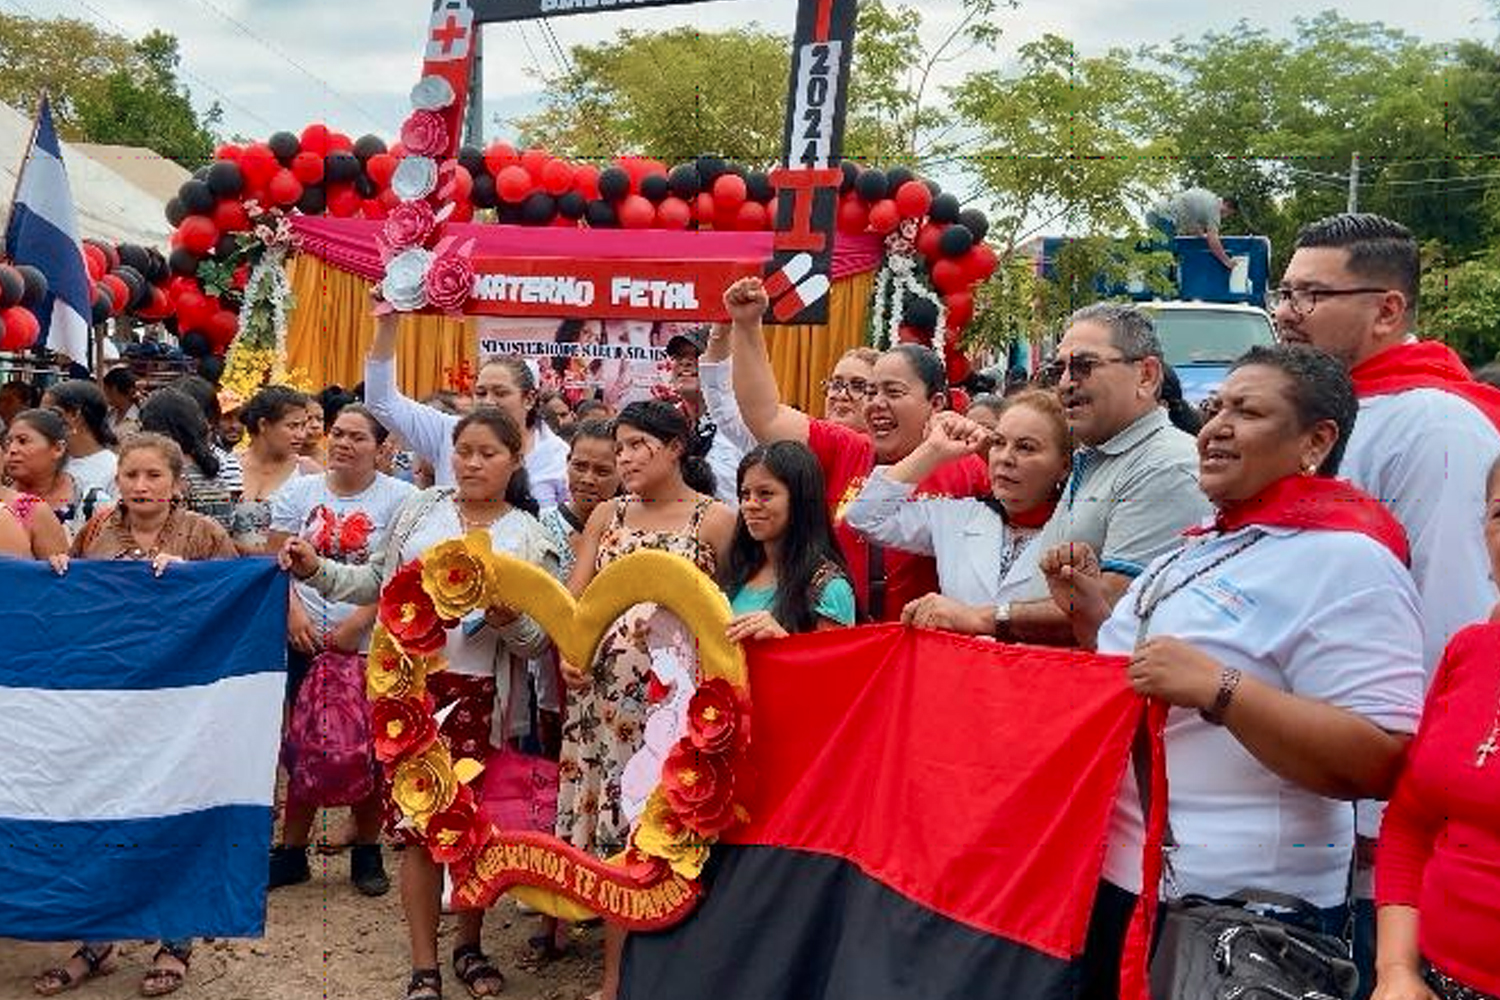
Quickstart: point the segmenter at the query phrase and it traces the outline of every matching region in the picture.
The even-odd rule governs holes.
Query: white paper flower
[[[408,312],[420,310],[427,305],[425,285],[426,274],[434,257],[430,251],[414,248],[400,253],[389,262],[382,285],[382,295],[397,311]]]
[[[456,96],[450,83],[441,76],[429,75],[422,78],[413,88],[410,96],[412,107],[418,110],[442,111],[454,103]]]
[[[400,161],[392,179],[392,188],[402,201],[412,201],[426,198],[436,187],[439,167],[434,159],[420,156],[407,156]]]

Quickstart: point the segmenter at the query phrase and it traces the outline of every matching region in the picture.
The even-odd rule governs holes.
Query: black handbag
[[[1193,896],[1164,902],[1159,912],[1161,933],[1149,967],[1152,1000],[1354,1000],[1360,976],[1344,941],[1249,910],[1246,905],[1265,904],[1284,910],[1313,915],[1316,911],[1304,901],[1284,894],[1246,890],[1222,900]]]

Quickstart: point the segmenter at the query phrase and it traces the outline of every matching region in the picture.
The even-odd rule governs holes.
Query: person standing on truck
[[[1206,241],[1210,252],[1226,270],[1233,271],[1234,263],[1225,250],[1219,234],[1221,221],[1237,212],[1237,203],[1231,198],[1223,198],[1202,187],[1194,187],[1171,195],[1155,204],[1147,213],[1146,222],[1166,235],[1169,240],[1178,236],[1202,236]]]

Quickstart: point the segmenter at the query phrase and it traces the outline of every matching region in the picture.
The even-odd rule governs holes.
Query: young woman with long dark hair
[[[61,415],[68,426],[66,471],[84,493],[97,490],[113,498],[117,460],[113,448],[119,444],[109,421],[109,406],[103,392],[92,382],[81,380],[67,380],[54,385],[44,393],[42,406]]]
[[[737,478],[740,507],[724,585],[736,616],[726,632],[731,641],[769,638],[854,624],[855,598],[828,511],[822,469],[816,457],[804,444],[782,441],[754,448],[741,462]]]

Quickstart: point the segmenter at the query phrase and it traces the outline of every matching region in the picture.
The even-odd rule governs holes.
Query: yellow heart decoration
[[[721,677],[738,688],[746,684],[746,666],[740,646],[727,640],[725,633],[732,616],[727,598],[713,582],[685,558],[657,550],[640,550],[613,562],[596,575],[579,601],[548,572],[530,563],[496,552],[489,565],[487,598],[490,605],[504,605],[530,616],[545,630],[565,659],[581,668],[591,664],[601,640],[617,618],[634,605],[651,601],[673,612],[697,639],[702,677]]]

